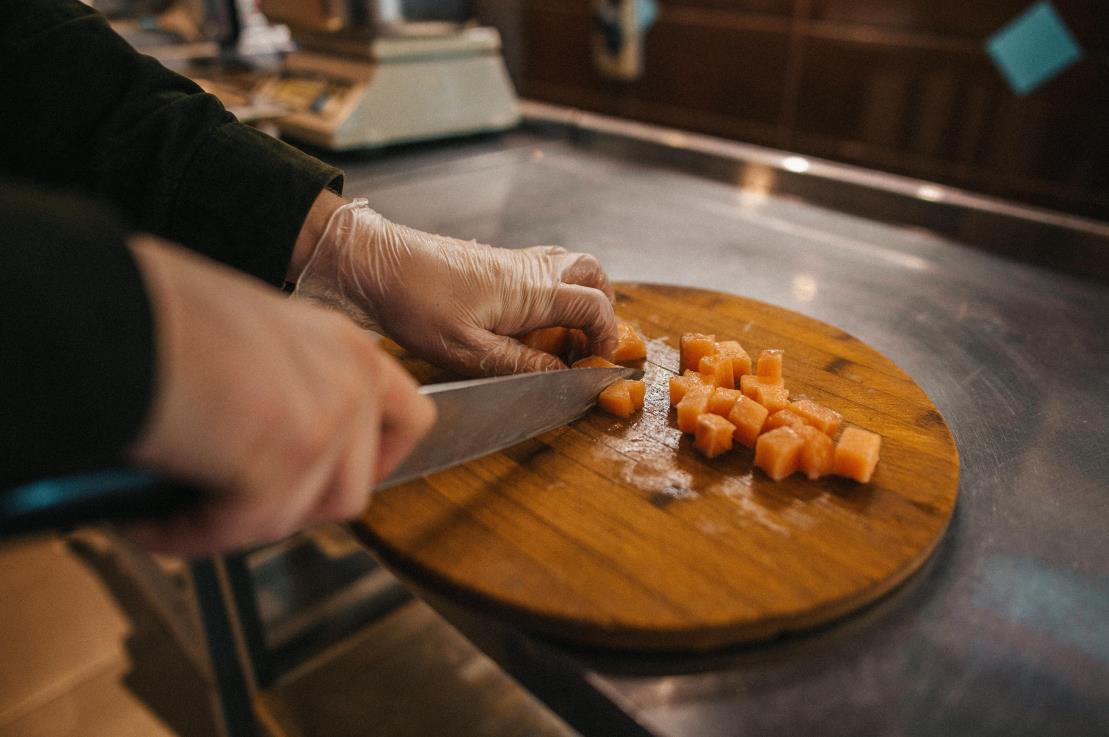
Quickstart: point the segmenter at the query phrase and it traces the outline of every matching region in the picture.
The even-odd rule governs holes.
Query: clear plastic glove
[[[559,359],[528,347],[514,338],[540,327],[559,326],[583,329],[589,337],[591,352],[608,357],[616,346],[616,326],[612,303],[613,294],[606,275],[594,257],[550,245],[517,250],[498,248],[426,233],[392,223],[358,199],[336,210],[297,282],[294,295],[342,310],[364,327],[386,333],[412,353],[438,365],[466,375],[493,375],[565,368]]]

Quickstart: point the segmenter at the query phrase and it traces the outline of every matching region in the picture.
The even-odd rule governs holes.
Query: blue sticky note
[[[658,5],[657,0],[636,0],[636,8],[637,30],[641,33],[645,32],[656,22],[658,15]]]
[[[1077,61],[1083,53],[1081,48],[1051,3],[1045,1],[1036,3],[989,38],[986,45],[989,54],[1013,90],[1019,95],[1026,95]]]

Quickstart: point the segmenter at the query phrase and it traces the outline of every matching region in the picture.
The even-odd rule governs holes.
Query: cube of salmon
[[[560,356],[566,351],[569,329],[557,326],[533,330],[520,338],[521,342],[534,349],[554,355]]]
[[[829,436],[816,427],[802,424],[801,426],[793,428],[803,440],[804,444],[799,459],[800,469],[811,481],[831,473],[833,467],[834,451],[834,444]]]
[[[678,427],[682,432],[690,434],[694,433],[696,429],[697,418],[708,412],[708,406],[711,394],[711,389],[703,388],[690,390],[677,405],[677,421]]]
[[[783,358],[784,352],[779,349],[766,349],[761,352],[757,361],[756,373],[761,379],[778,380],[782,380],[783,376]]]
[[[837,412],[808,399],[801,399],[791,403],[790,408],[794,413],[798,415],[808,424],[830,436],[835,436],[842,424],[842,416]]]
[[[740,382],[740,387],[743,394],[755,400],[755,393],[757,388],[761,386],[774,387],[780,387],[784,386],[784,380],[764,380],[753,374],[748,374],[741,377]]]
[[[742,395],[739,390],[722,387],[718,387],[711,393],[708,409],[709,412],[726,418],[735,404]]]
[[[689,390],[697,388],[707,388],[712,389],[715,385],[711,383],[711,379],[704,376],[698,372],[693,370],[688,370],[681,376],[669,378],[669,386],[670,402],[672,406],[676,406]]]
[[[835,448],[832,473],[864,483],[869,482],[879,459],[881,438],[878,434],[856,427],[847,427],[843,431]]]
[[[699,416],[696,421],[694,445],[702,454],[709,458],[713,458],[731,449],[735,427],[732,423],[716,414],[708,413]]]
[[[611,362],[599,356],[592,355],[574,362],[571,367],[574,368],[592,368],[596,367],[603,368],[621,368],[616,364]]]
[[[755,389],[754,399],[765,407],[771,412],[777,412],[786,409],[789,405],[789,398],[788,390],[783,386],[772,386],[759,384]]]
[[[598,398],[598,405],[607,412],[616,416],[624,418],[630,417],[638,409],[642,408],[645,387],[642,381],[622,379],[614,382],[602,390]]]
[[[614,351],[613,360],[618,362],[638,360],[646,357],[646,345],[644,340],[629,323],[617,320],[617,345]]]
[[[740,382],[741,376],[751,373],[752,364],[749,356],[738,341],[731,340],[729,341],[721,341],[716,343],[716,353],[731,359],[733,370],[733,386],[737,386]]]
[[[761,469],[771,478],[776,481],[786,478],[798,470],[804,441],[799,434],[789,427],[781,427],[757,437],[754,464]]]
[[[716,354],[701,357],[698,367],[698,372],[713,379],[716,387],[735,388],[734,377],[731,359]]]
[[[707,355],[712,355],[715,351],[715,336],[695,333],[687,333],[680,338],[680,369],[683,373],[687,370],[698,370],[701,358]]]
[[[799,427],[807,427],[805,421],[798,415],[787,408],[771,413],[764,424],[763,431],[765,432],[782,427],[790,427],[796,430]]]
[[[727,419],[735,426],[734,437],[736,441],[748,447],[753,447],[761,432],[768,415],[768,410],[753,400],[745,396],[740,396],[735,403],[729,413]]]
[[[566,344],[562,358],[568,365],[586,356],[590,355],[590,342],[588,337],[584,331],[577,329],[568,329],[567,334]]]
[[[635,410],[630,394],[626,386],[625,387],[618,381],[611,384],[601,391],[598,397],[598,406],[605,411],[618,417],[626,418],[631,416]]]
[[[645,398],[645,382],[642,380],[623,379],[619,381],[622,381],[628,389],[631,400],[636,409],[642,409]]]

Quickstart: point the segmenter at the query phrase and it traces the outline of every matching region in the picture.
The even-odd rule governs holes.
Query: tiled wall
[[[646,74],[634,83],[605,80],[593,66],[590,50],[591,17],[589,0],[486,0],[475,5],[504,32],[510,65],[522,96],[783,148],[919,177],[1109,220],[1109,1],[1056,0],[1055,6],[1087,52],[1080,62],[1025,98],[1013,95],[983,50],[986,38],[1029,6],[1032,0],[660,0],[661,16],[646,38]]]

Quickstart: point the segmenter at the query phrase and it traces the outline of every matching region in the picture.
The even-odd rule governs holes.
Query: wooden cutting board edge
[[[369,548],[372,554],[411,589],[418,592],[426,590],[455,604],[507,622],[547,639],[577,646],[584,645],[610,651],[683,654],[714,651],[728,647],[761,643],[789,634],[806,631],[829,624],[856,613],[877,602],[906,582],[931,558],[946,535],[953,513],[932,545],[898,572],[851,596],[805,612],[801,615],[775,620],[763,620],[745,627],[739,622],[715,628],[698,627],[694,629],[650,630],[626,627],[603,629],[587,626],[572,618],[562,618],[515,606],[500,605],[494,600],[473,593],[435,571],[419,564],[395,550],[359,521],[351,522],[351,529]]]

